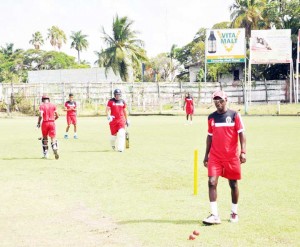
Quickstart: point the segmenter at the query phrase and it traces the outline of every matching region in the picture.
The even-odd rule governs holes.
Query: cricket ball
[[[193,233],[193,235],[198,236],[200,235],[200,232],[196,230],[194,230]]]
[[[189,240],[195,240],[195,236],[194,235],[190,235],[189,238]]]

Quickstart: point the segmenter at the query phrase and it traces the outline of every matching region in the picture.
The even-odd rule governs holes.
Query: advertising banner
[[[250,47],[250,64],[268,64],[285,63],[289,63],[292,61],[291,46],[292,46],[291,39],[291,29],[281,29],[277,30],[251,30]]]
[[[241,28],[242,29],[210,29],[206,30],[206,63],[241,63],[245,62],[245,29]]]

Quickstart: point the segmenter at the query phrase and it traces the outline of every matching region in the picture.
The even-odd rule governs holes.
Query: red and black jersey
[[[107,104],[107,107],[109,107],[111,111],[111,116],[115,117],[114,118],[113,121],[116,120],[121,120],[119,119],[125,120],[124,111],[125,107],[126,109],[126,104],[124,100],[123,99],[117,100],[114,98],[113,98],[109,100]]]
[[[76,116],[76,111],[75,109],[77,108],[77,105],[75,101],[66,101],[65,104],[65,108],[67,108],[68,112],[67,110],[67,115],[70,116]],[[70,110],[68,110],[72,108],[75,110]]]
[[[209,154],[209,158],[212,157],[216,159],[223,160],[230,160],[238,157],[239,153],[238,152],[238,133],[245,131],[244,126],[240,115],[235,111],[228,109],[224,114],[220,114],[216,111],[208,116],[208,135],[212,136],[212,143],[211,148]]]

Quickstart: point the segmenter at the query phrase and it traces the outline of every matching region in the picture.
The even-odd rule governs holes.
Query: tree
[[[81,31],[77,31],[79,32],[72,32],[72,35],[69,37],[72,39],[71,48],[75,48],[76,51],[77,49],[78,55],[78,62],[80,65],[80,52],[84,49],[86,50],[89,44],[86,38],[88,37],[88,36],[81,33]]]
[[[60,29],[56,26],[52,26],[52,27],[48,29],[48,34],[47,39],[51,40],[50,41],[50,43],[54,48],[56,47],[60,50],[62,46],[63,43],[66,43],[67,38],[63,30]]]
[[[259,29],[265,25],[267,24],[263,21],[263,18],[262,13],[265,6],[266,6],[267,0],[235,0],[235,4],[234,2],[230,7],[231,16],[230,17],[232,21],[231,26],[235,28],[242,27],[246,28],[246,37],[249,38],[251,33],[252,28],[253,29]]]
[[[127,16],[119,18],[117,14],[113,21],[113,25],[112,36],[111,36],[105,32],[103,27],[104,42],[106,43],[107,47],[106,49],[102,49],[101,52],[94,52],[97,54],[98,58],[97,62],[100,67],[105,67],[106,74],[109,68],[111,68],[115,74],[119,74],[122,80],[125,81],[132,80],[131,75],[134,66],[138,67],[142,61],[146,61],[147,59],[145,50],[143,48],[144,43],[141,39],[137,39],[137,32],[131,29],[133,22],[126,17]]]
[[[40,48],[44,43],[43,37],[42,36],[40,32],[38,31],[33,34],[32,35],[32,39],[28,42],[33,45],[36,50],[39,50]]]

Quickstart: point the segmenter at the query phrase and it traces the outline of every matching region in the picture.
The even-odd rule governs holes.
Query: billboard
[[[241,63],[245,62],[245,29],[206,29],[206,63]]]
[[[255,64],[265,64],[286,63],[290,63],[292,60],[292,52],[291,33],[291,29],[281,29],[277,30],[251,30],[250,47],[250,63]]]

